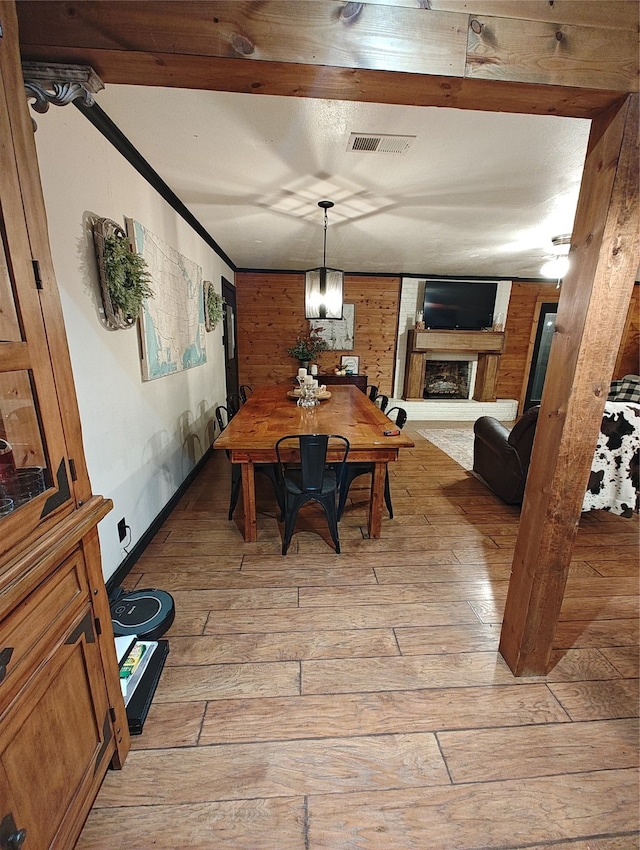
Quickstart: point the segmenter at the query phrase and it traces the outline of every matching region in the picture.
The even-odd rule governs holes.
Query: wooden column
[[[560,613],[572,549],[610,380],[640,259],[639,234],[640,226],[638,176],[638,94],[593,120],[572,239],[571,270],[563,281],[556,322],[512,568],[499,649],[515,675],[544,675],[548,670],[556,626]]]

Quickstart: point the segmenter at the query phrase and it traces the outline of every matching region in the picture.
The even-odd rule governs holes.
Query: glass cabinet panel
[[[20,341],[22,337],[20,331],[14,297],[10,279],[5,248],[5,231],[0,220],[0,231],[2,235],[0,242],[0,342]]]
[[[41,494],[52,484],[32,381],[28,370],[0,373],[0,518],[4,517]]]

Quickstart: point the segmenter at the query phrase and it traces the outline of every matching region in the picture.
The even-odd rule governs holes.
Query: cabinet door
[[[105,685],[95,637],[92,613],[88,603],[86,609],[75,617],[62,640],[55,645],[2,719],[0,727],[0,779],[4,773],[2,785],[13,793],[12,799],[0,799],[4,808],[0,813],[0,820],[10,814],[17,828],[26,830],[25,850],[49,848],[68,850],[75,842],[114,749]]]
[[[12,117],[7,98],[8,85],[12,78],[6,40],[0,38],[0,527],[0,556],[44,521],[50,524],[72,508],[71,472],[68,463],[58,401],[41,307],[37,268],[33,261],[21,194],[12,131]]]
[[[27,838],[26,830],[16,823],[17,809],[17,804],[10,790],[8,780],[0,763],[0,850],[7,850],[24,846]]]

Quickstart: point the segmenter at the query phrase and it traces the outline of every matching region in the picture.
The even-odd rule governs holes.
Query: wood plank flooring
[[[340,529],[342,555],[335,556],[324,520],[313,506],[304,511],[287,556],[280,556],[281,534],[269,481],[258,480],[258,543],[244,544],[236,521],[228,523],[229,469],[224,453],[216,452],[131,572],[126,587],[161,587],[175,596],[177,617],[169,633],[170,654],[142,735],[133,738],[133,749],[122,771],[109,771],[79,841],[77,850],[167,850],[178,847],[217,850],[627,850],[640,847],[638,760],[638,522],[597,511],[582,516],[556,640],[553,669],[545,677],[515,679],[496,650],[520,511],[501,502],[468,472],[415,432],[431,424],[418,422],[406,426],[416,445],[390,467],[395,520],[384,519],[381,539],[366,540],[367,478],[355,481]]]

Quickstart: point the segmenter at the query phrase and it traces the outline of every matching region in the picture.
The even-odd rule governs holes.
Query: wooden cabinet
[[[23,846],[25,850],[72,849],[109,764],[120,767],[129,749],[128,726],[118,678],[109,606],[102,574],[96,525],[112,507],[108,500],[92,494],[83,454],[81,432],[59,296],[52,266],[31,121],[22,82],[14,5],[1,3],[0,74],[0,849]]]
[[[345,375],[323,374],[317,376],[320,384],[324,384],[328,386],[333,385],[353,385],[359,388],[362,392],[366,392],[366,390],[368,379],[367,375],[359,374]]]

